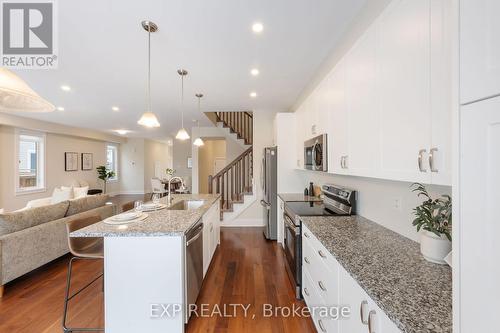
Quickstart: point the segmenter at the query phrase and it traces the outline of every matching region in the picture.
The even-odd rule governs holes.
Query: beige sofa
[[[6,283],[43,265],[69,252],[65,222],[72,220],[93,216],[99,216],[103,219],[115,214],[115,205],[105,203],[110,199],[107,195],[95,195],[82,198],[16,212],[0,214],[0,298],[3,293],[3,287]]]

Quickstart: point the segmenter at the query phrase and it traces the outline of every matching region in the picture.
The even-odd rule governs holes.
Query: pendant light
[[[199,137],[198,137],[194,140],[193,145],[200,147],[198,146],[203,146],[204,144],[203,140]],[[195,95],[198,99],[198,113],[200,113],[200,103],[201,99],[203,96],[203,94],[199,93],[198,93]],[[199,129],[199,122],[200,121],[196,120],[198,131]]]
[[[181,76],[181,111],[182,115],[181,122],[181,128],[178,132],[176,136],[176,139],[183,140],[183,141],[189,139],[190,137],[184,127],[184,77],[189,73],[184,69],[180,69],[176,72]]]
[[[41,97],[28,86],[28,84],[8,69],[4,68],[0,68],[0,111],[12,111],[35,112],[51,112],[55,110],[55,106]]]
[[[147,110],[143,114],[138,122],[138,124],[149,128],[160,127],[160,124],[155,114],[151,110],[151,32],[155,32],[159,29],[156,24],[150,21],[142,21],[142,26],[148,33],[148,71],[147,94]]]

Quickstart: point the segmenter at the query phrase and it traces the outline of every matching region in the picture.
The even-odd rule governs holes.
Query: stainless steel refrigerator
[[[264,234],[267,239],[272,240],[277,240],[277,147],[266,147],[264,151],[261,167],[261,185],[263,196],[261,203],[263,207],[263,216],[265,223],[265,227]]]

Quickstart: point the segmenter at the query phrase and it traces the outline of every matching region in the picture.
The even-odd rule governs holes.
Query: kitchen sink
[[[167,208],[170,210],[193,210],[198,208],[204,205],[205,204],[205,200],[182,200],[178,202],[177,202],[169,207]]]

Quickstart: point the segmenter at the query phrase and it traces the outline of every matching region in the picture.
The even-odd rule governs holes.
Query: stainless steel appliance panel
[[[309,170],[322,171],[329,171],[327,166],[328,162],[327,145],[327,134],[323,134],[313,138],[304,142],[304,168]]]
[[[277,147],[269,147],[264,149],[264,150],[261,168],[261,185],[263,193],[263,198],[260,202],[263,207],[263,216],[265,223],[264,236],[270,240],[277,240],[277,214],[278,210],[277,203]]]
[[[195,304],[202,285],[203,279],[203,224],[200,219],[198,223],[186,233],[185,240],[186,238],[185,249],[185,282],[186,315],[185,322],[189,321],[189,308],[190,304]]]

